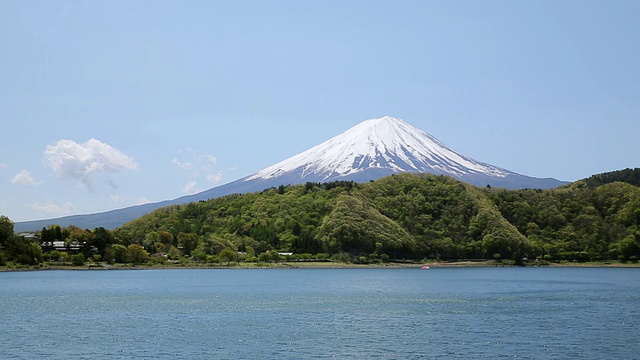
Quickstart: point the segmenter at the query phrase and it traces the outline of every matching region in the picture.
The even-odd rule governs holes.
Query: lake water
[[[176,270],[96,271],[52,271],[0,273],[0,359],[337,359],[350,358],[373,359],[500,359],[640,359],[640,269],[596,268],[433,268],[429,270],[408,269]]]

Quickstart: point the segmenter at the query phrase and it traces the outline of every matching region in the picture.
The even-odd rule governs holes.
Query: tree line
[[[313,183],[279,187],[244,195],[236,194],[210,200],[158,209],[115,230],[49,227],[39,231],[39,242],[18,239],[10,230],[2,230],[1,256],[7,261],[30,263],[59,260],[61,256],[83,256],[85,261],[136,262],[193,261],[215,263],[230,263],[242,261],[315,260],[329,259],[367,263],[393,260],[452,259],[538,259],[550,261],[636,261],[640,255],[640,188],[633,183],[638,169],[601,175],[580,181],[552,190],[529,189],[517,190],[478,188],[442,175],[416,174],[400,174],[363,184],[351,182]],[[70,251],[49,248],[53,240],[68,244]],[[5,229],[11,221],[3,217],[0,224]]]

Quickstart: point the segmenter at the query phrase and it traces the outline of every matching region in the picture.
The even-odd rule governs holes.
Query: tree
[[[154,231],[153,231],[146,234],[144,239],[143,246],[147,249],[151,251],[156,251],[156,247],[155,245],[156,243],[160,243],[160,237],[158,233]]]
[[[180,253],[178,249],[176,247],[172,246],[171,246],[167,253],[167,255],[168,259],[172,260],[176,260],[180,259]]]
[[[9,241],[14,235],[14,224],[9,218],[5,216],[0,216],[0,247],[1,247]]]
[[[42,261],[42,251],[40,245],[23,237],[13,236],[6,242],[6,253],[9,259],[24,265],[36,265]]]
[[[499,254],[501,259],[512,259],[519,263],[524,257],[528,257],[532,250],[532,247],[528,240],[518,232],[508,228],[501,228],[491,233],[487,234],[483,237],[482,244],[485,254],[495,256],[496,253]]]
[[[169,232],[167,231],[159,231],[157,232],[159,239],[160,242],[165,245],[165,247],[164,252],[168,252],[171,246],[175,246],[174,236]]]
[[[623,256],[626,260],[633,256],[636,256],[640,255],[640,244],[634,235],[629,235],[617,242],[610,245],[610,249],[613,253],[619,256]]]
[[[114,261],[119,263],[123,263],[127,261],[127,249],[124,245],[118,244],[114,244],[111,247],[110,253],[111,251],[113,258]]]
[[[96,247],[99,254],[104,254],[106,247],[114,243],[114,237],[112,232],[102,227],[99,227],[93,230],[93,236],[91,239],[91,245]]]
[[[231,242],[222,238],[212,235],[211,235],[200,243],[197,248],[200,249],[209,255],[216,255],[226,248],[231,248],[232,246]]]
[[[208,256],[206,252],[202,250],[201,244],[199,247],[192,251],[192,258],[196,261],[206,261]]]
[[[135,244],[131,244],[127,247],[126,254],[127,261],[135,264],[144,263],[148,261],[149,255],[147,251],[141,245]]]
[[[71,260],[73,265],[76,266],[83,266],[85,261],[85,258],[83,254],[82,253],[78,253],[71,256]]]
[[[232,249],[226,248],[220,252],[219,257],[220,261],[222,262],[226,262],[227,264],[233,261],[237,261],[238,259],[238,253]]]
[[[187,233],[182,232],[178,234],[178,244],[182,249],[185,255],[190,255],[193,250],[197,248],[199,241],[197,234]]]
[[[90,251],[93,235],[90,231],[81,229],[75,226],[71,225],[65,229],[68,234],[64,240],[67,250],[71,250],[72,246],[79,246],[85,253],[89,253]]]

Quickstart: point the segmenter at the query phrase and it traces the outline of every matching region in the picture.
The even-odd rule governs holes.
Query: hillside
[[[158,209],[113,231],[100,227],[90,230],[73,226],[44,228],[35,236],[14,236],[13,224],[7,217],[0,217],[0,266],[8,261],[34,265],[43,260],[68,261],[70,256],[81,265],[85,259],[141,263],[151,260],[159,264],[166,264],[165,254],[173,261],[229,262],[234,261],[267,261],[279,259],[278,253],[293,253],[295,259],[328,259],[366,263],[398,259],[512,259],[518,262],[524,258],[574,262],[618,260],[636,262],[640,256],[640,188],[625,182],[615,181],[592,187],[583,180],[552,190],[529,189],[515,190],[476,187],[443,175],[403,173],[362,184],[349,181],[339,181],[274,187],[255,193],[229,195],[214,199]]]
[[[125,225],[116,231],[117,238],[125,242],[143,242],[155,233],[165,231],[176,237],[181,233],[195,233],[201,240],[224,243],[242,251],[250,247],[256,254],[272,249],[297,253],[335,253],[346,252],[354,256],[379,256],[383,254],[393,258],[501,258],[542,257],[558,260],[593,260],[637,256],[640,218],[640,189],[629,184],[617,182],[593,188],[583,187],[576,184],[553,190],[515,190],[478,188],[448,177],[423,174],[399,174],[364,184],[345,182],[283,186],[247,195],[232,195],[212,200],[160,209]]]

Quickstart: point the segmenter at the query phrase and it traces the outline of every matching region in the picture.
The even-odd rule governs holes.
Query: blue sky
[[[424,130],[466,156],[530,176],[575,180],[600,172],[640,166],[638,143],[640,128],[640,7],[639,1],[129,1],[4,1],[0,2],[0,127],[0,214],[19,221],[101,211],[174,198],[236,180],[307,149],[366,119],[388,115],[400,118]]]

